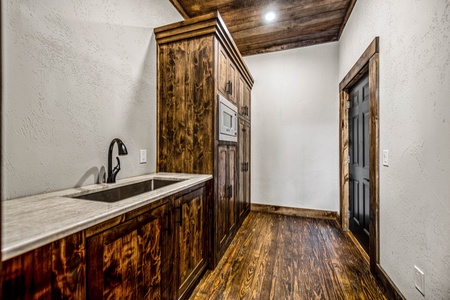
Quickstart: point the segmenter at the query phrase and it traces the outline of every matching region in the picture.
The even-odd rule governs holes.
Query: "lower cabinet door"
[[[202,274],[207,265],[207,252],[206,239],[207,235],[206,220],[206,198],[204,194],[204,189],[200,188],[190,193],[175,199],[174,204],[174,219],[176,223],[174,227],[176,239],[175,262],[175,270],[177,286],[177,299],[186,299],[190,290]]]
[[[85,299],[85,251],[84,234],[79,232],[56,241],[8,260],[2,263],[2,299]]]
[[[168,204],[159,207],[87,239],[87,262],[88,266],[87,279],[87,299],[170,299],[170,277],[168,265],[170,264],[168,255],[171,244],[168,239]]]

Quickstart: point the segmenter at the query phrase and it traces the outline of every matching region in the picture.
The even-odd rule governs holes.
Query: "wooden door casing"
[[[369,139],[369,122],[370,118],[369,111],[369,80],[367,73],[350,89],[349,98],[349,110],[348,114],[349,124],[349,155],[350,159],[349,174],[349,209],[350,213],[349,228],[366,252],[368,253],[369,249],[370,197],[369,193],[370,187],[369,148],[370,150]]]
[[[172,246],[168,237],[168,204],[161,206],[87,239],[89,268],[87,277],[88,299],[169,299],[170,295],[169,286],[170,260],[168,256],[170,252],[167,248]]]

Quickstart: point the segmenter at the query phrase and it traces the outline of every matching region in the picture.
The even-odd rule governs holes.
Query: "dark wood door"
[[[230,236],[236,228],[237,219],[236,215],[236,168],[237,150],[235,145],[220,145],[218,148],[218,193],[216,217],[216,231],[215,236],[217,248],[220,255],[222,254],[229,242],[229,238]]]
[[[369,210],[370,206],[369,195],[370,180],[369,171],[369,151],[370,147],[369,142],[369,89],[368,74],[365,74],[351,89],[349,95],[349,152],[350,158],[349,173],[349,228],[367,253],[369,248],[369,226],[370,214]]]
[[[178,198],[174,202],[176,215],[174,219],[178,222],[175,226],[176,234],[176,265],[175,272],[177,279],[177,299],[181,299],[185,297],[189,289],[197,278],[201,275],[207,264],[206,254],[207,256],[206,241],[206,230],[205,226],[206,222],[206,206],[204,194],[204,189],[200,188],[188,194]]]
[[[168,256],[169,248],[172,244],[168,235],[168,205],[163,205],[128,221],[87,239],[88,250],[87,259],[89,267],[87,280],[88,292],[87,299],[170,299],[170,267],[171,262]]]
[[[250,124],[246,121],[240,118],[239,123],[239,134],[238,138],[239,148],[239,172],[238,193],[236,202],[237,206],[238,216],[241,222],[250,208],[250,172],[249,174],[250,166]]]

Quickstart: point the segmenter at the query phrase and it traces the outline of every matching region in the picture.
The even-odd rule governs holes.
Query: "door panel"
[[[217,213],[217,217],[216,236],[220,249],[225,242],[228,235],[227,212],[227,208],[228,200],[226,190],[227,192],[227,146],[218,146],[218,174],[217,178],[218,182],[218,194]]]
[[[352,232],[363,248],[368,252],[369,246],[369,231],[370,209],[369,200],[370,196],[369,192],[370,188],[369,167],[369,150],[370,146],[369,139],[369,127],[370,117],[369,110],[368,75],[367,73],[350,89],[349,126],[349,134],[350,176],[349,206],[350,214],[349,227]]]

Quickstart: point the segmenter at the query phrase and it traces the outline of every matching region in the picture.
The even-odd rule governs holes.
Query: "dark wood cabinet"
[[[236,206],[236,158],[237,160],[236,146],[232,145],[220,145],[218,148],[218,168],[219,172],[218,179],[218,193],[216,202],[217,210],[215,214],[216,217],[215,222],[216,249],[219,257],[224,253],[236,228],[237,223]]]
[[[250,147],[251,127],[249,122],[241,118],[239,121],[239,159],[238,170],[239,174],[238,197],[237,207],[238,215],[241,222],[249,212],[250,210],[250,158],[251,151]]]
[[[2,281],[3,299],[163,299],[186,299],[207,267],[211,247],[209,238],[212,234],[209,222],[211,217],[208,213],[211,206],[213,180],[209,180],[155,201],[86,229],[3,262],[2,267]]]
[[[3,262],[2,267],[2,299],[86,299],[85,290],[86,267],[85,252],[84,233],[80,232],[64,238]]]
[[[239,77],[238,83],[237,100],[237,101],[239,116],[246,119],[250,120],[251,100],[251,89],[249,86],[242,77]]]
[[[210,236],[212,266],[216,265],[228,245],[241,222],[238,216],[236,202],[245,200],[238,199],[237,187],[239,186],[237,174],[237,147],[240,142],[224,142],[219,140],[218,129],[218,94],[222,95],[237,106],[240,112],[240,104],[249,106],[251,88],[253,84],[253,79],[218,12],[154,29],[158,48],[158,138],[157,171],[162,172],[178,172],[212,174],[214,178],[214,203],[211,209],[213,213],[210,226],[214,226]]]
[[[176,251],[175,249],[175,267],[174,271],[177,289],[177,299],[185,299],[188,295],[191,289],[207,267],[208,260],[207,231],[207,209],[206,195],[203,188],[201,188],[179,197],[174,200],[173,218],[176,224],[174,226]]]
[[[87,239],[88,260],[87,289],[87,299],[170,299],[170,288],[168,284],[170,280],[171,250],[172,244],[170,240],[168,216],[169,212],[169,205],[165,204],[148,212],[144,213],[125,222],[104,231]]]

